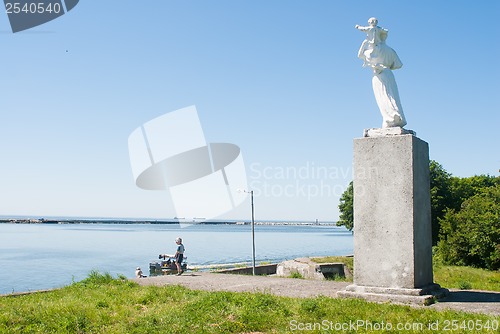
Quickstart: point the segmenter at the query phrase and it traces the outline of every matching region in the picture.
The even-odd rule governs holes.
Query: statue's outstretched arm
[[[355,28],[359,30],[364,32],[368,31],[371,27],[366,27],[358,25],[355,25]]]

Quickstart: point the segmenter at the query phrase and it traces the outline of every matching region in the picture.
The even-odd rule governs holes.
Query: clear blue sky
[[[195,104],[208,142],[231,142],[240,146],[245,161],[249,183],[255,191],[255,219],[312,220],[338,220],[338,198],[351,179],[352,140],[361,136],[364,128],[379,127],[382,120],[373,96],[370,73],[355,56],[365,35],[353,28],[357,24],[366,25],[368,17],[377,16],[380,26],[389,29],[388,45],[395,49],[405,66],[395,73],[408,126],[430,145],[430,156],[455,176],[482,174],[497,175],[500,167],[499,140],[500,112],[499,101],[500,5],[499,1],[357,1],[312,0],[192,1],[154,0],[132,1],[81,1],[71,12],[51,22],[24,32],[12,34],[6,14],[0,14],[1,63],[0,136],[0,215],[170,218],[175,215],[168,192],[142,190],[135,186],[129,162],[127,139],[134,129],[157,116]],[[220,218],[250,219],[250,206],[247,202]]]

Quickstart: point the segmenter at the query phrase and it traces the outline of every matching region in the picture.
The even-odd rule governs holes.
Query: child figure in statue
[[[375,46],[382,42],[384,42],[387,37],[387,30],[378,26],[377,27],[378,21],[376,18],[372,17],[368,21],[369,26],[364,26],[356,25],[355,28],[366,33],[367,37],[363,42],[358,52],[358,57],[364,61],[363,67],[370,65],[367,62],[367,58],[376,56],[374,55]],[[365,52],[368,54],[365,57]]]

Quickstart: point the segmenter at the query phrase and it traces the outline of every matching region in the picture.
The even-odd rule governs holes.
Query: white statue
[[[366,33],[367,35],[360,48],[357,56],[363,60],[363,66],[372,68],[373,72],[372,84],[376,101],[383,118],[382,128],[395,127],[402,127],[407,124],[400,101],[397,85],[392,70],[398,69],[402,67],[402,63],[394,50],[385,44],[388,32],[388,30],[377,26],[378,20],[372,17],[368,20],[369,26],[363,27],[356,24],[355,28]]]

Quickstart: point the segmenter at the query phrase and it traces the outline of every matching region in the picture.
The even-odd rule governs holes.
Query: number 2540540
[[[52,13],[56,13],[56,14],[60,13],[62,9],[60,3],[47,3],[41,2],[25,3],[23,4],[15,2],[7,2],[5,4],[6,14],[18,14],[22,13],[27,14],[35,14]]]

